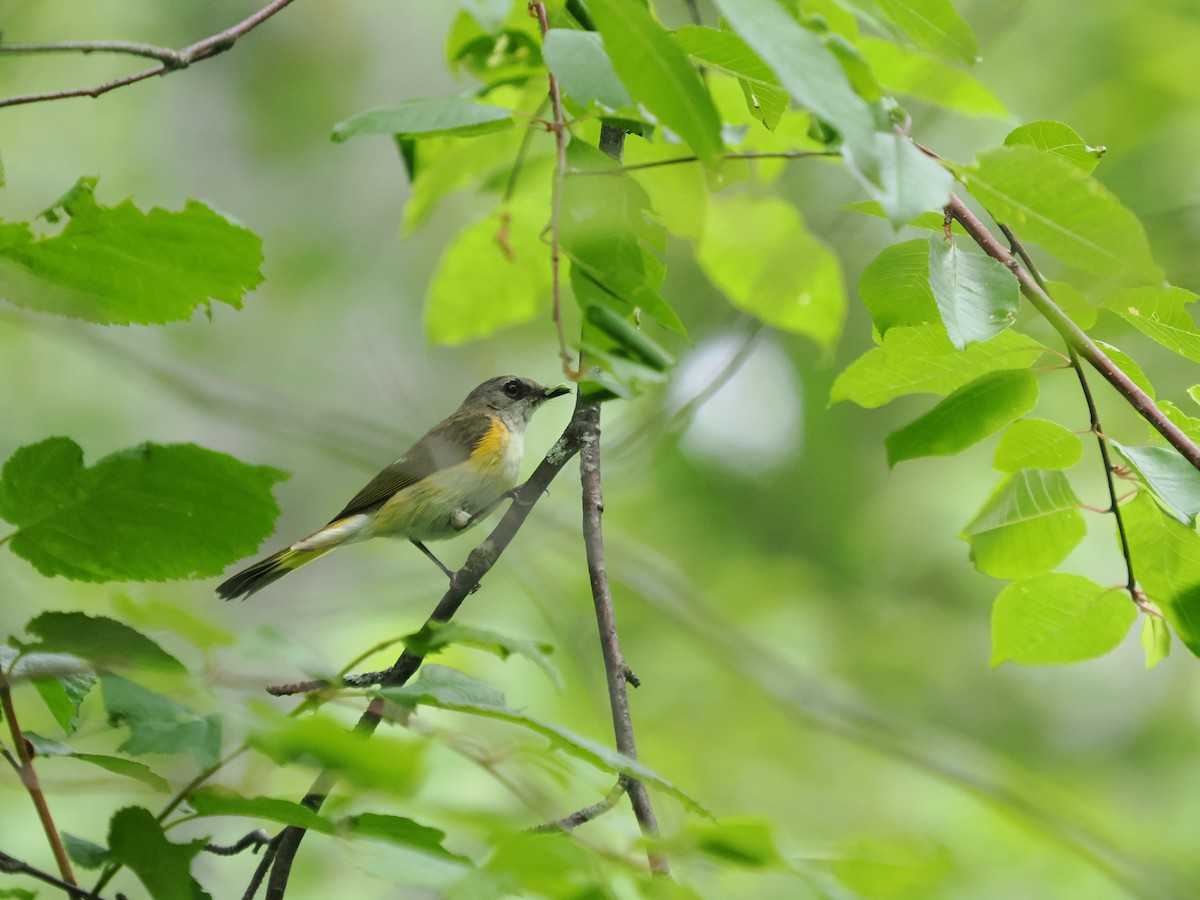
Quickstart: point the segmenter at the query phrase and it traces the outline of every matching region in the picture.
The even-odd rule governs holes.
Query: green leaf
[[[197,307],[208,307],[211,299],[240,309],[244,295],[261,282],[261,239],[195,200],[189,200],[181,212],[156,208],[144,214],[128,200],[114,207],[98,206],[93,194],[97,179],[82,179],[72,191],[43,215],[55,223],[60,208],[71,218],[58,235],[37,239],[26,224],[0,225],[0,298],[13,304],[102,324],[158,324],[189,319]]]
[[[83,450],[67,437],[54,437],[18,449],[0,472],[0,517],[20,527],[9,542],[10,548],[44,574],[85,581],[158,580],[216,575],[229,563],[250,554],[271,531],[278,509],[270,491],[271,486],[288,475],[271,467],[247,465],[229,456],[188,444],[165,445],[147,444],[106,457],[90,468],[83,467]]]
[[[806,228],[798,210],[778,198],[741,195],[710,197],[709,215],[696,258],[708,278],[726,295],[733,305],[772,326],[811,337],[823,350],[830,351],[838,338],[846,312],[846,299],[841,267],[836,255]]]
[[[78,612],[45,612],[29,621],[25,630],[41,639],[34,649],[40,652],[65,652],[89,661],[99,668],[126,667],[140,667],[178,674],[186,674],[186,668],[179,660],[162,649],[159,645],[136,630],[113,619],[100,616],[94,617]]]
[[[430,621],[418,632],[404,639],[406,651],[421,657],[425,657],[453,645],[461,645],[487,651],[505,660],[514,655],[521,656],[531,661],[541,669],[556,687],[562,688],[561,676],[548,657],[554,650],[553,644],[513,638],[485,629],[451,623]]]
[[[771,130],[775,129],[788,105],[788,93],[781,85],[776,75],[742,38],[730,31],[700,26],[685,26],[674,33],[675,39],[687,54],[708,68],[715,69],[737,78],[743,87],[750,113]]]
[[[722,864],[728,864],[751,869],[786,869],[788,865],[786,858],[779,849],[775,826],[768,820],[745,817],[741,818],[723,818],[717,822],[693,822],[688,824],[686,839],[700,852]]]
[[[593,32],[554,28],[547,31],[544,37],[542,52],[547,66],[565,92],[577,102],[584,106],[597,102],[613,110],[634,105],[633,101],[613,69],[612,63],[605,49],[602,36]]]
[[[1158,400],[1157,404],[1168,420],[1181,429],[1188,438],[1194,441],[1200,441],[1200,418],[1189,416],[1184,413],[1169,400]],[[1152,439],[1158,439],[1160,435],[1156,428],[1147,421],[1146,425]]]
[[[1036,376],[1028,368],[989,373],[955,391],[922,416],[887,436],[885,443],[890,467],[901,461],[927,456],[946,456],[958,453],[988,436],[1034,408],[1037,402],[1039,390]]]
[[[700,77],[676,42],[655,20],[645,6],[635,0],[590,0],[588,8],[601,35],[614,68],[635,101],[642,103],[663,124],[681,137],[708,168],[717,168],[724,153],[719,115]]]
[[[317,814],[307,807],[293,801],[263,797],[245,797],[227,788],[221,787],[203,787],[193,792],[188,799],[189,804],[199,816],[233,816],[255,818],[310,830],[325,834],[334,834],[336,830],[334,822]]]
[[[181,844],[171,843],[166,837],[162,827],[148,810],[140,807],[127,807],[114,814],[110,823],[108,842],[110,861],[125,865],[135,874],[155,900],[195,900],[193,890],[195,883],[190,874],[191,861],[205,848],[206,840],[200,839]]]
[[[441,135],[472,136],[511,127],[514,123],[511,110],[462,98],[444,98],[440,99],[414,99],[391,106],[372,109],[356,115],[334,126],[332,138],[339,143],[361,134],[380,134],[428,137]]]
[[[499,720],[522,727],[547,738],[552,746],[605,772],[632,776],[675,797],[691,810],[707,815],[703,807],[694,799],[642,764],[592,740],[579,736],[557,726],[526,715],[505,706],[503,695],[491,686],[451,669],[435,665],[425,665],[414,682],[400,687],[381,690],[380,695],[393,702],[409,708],[422,704]]]
[[[1074,130],[1064,123],[1050,120],[1040,120],[1020,126],[1009,133],[1003,142],[1007,146],[1029,145],[1041,151],[1056,154],[1086,173],[1092,172],[1106,151],[1105,147],[1089,147]]]
[[[1175,353],[1194,362],[1200,362],[1200,333],[1186,307],[1197,299],[1197,295],[1178,286],[1117,289],[1105,298],[1105,306],[1153,340]]]
[[[468,862],[467,858],[446,850],[443,845],[446,836],[444,832],[438,829],[422,825],[406,817],[368,813],[345,817],[338,823],[339,831],[344,831],[353,836],[380,840],[450,860]]]
[[[829,866],[838,883],[854,892],[853,896],[874,899],[936,896],[943,893],[935,888],[953,869],[953,859],[945,847],[930,840],[903,837],[886,839],[858,839],[847,848],[846,858],[834,859]]]
[[[220,719],[216,716],[202,717],[183,705],[114,674],[102,674],[100,680],[103,699],[112,726],[126,725],[131,733],[118,749],[132,755],[151,753],[190,753],[199,768],[206,768],[218,761],[220,750]]]
[[[1137,609],[1126,593],[1116,588],[1102,586],[1080,576],[1070,574],[1050,573],[1018,582],[1005,588],[996,599],[992,617],[993,648],[991,662],[993,668],[1009,660],[1023,665],[1044,665],[1077,662],[1107,654],[1119,645],[1137,617]]]
[[[79,866],[88,869],[97,869],[104,865],[108,862],[109,855],[106,847],[63,831],[62,836],[64,845],[70,859]]]
[[[32,683],[55,719],[66,734],[73,734],[79,724],[79,710],[88,693],[96,682],[96,678],[89,673],[79,675],[65,675],[50,679],[34,679]]]
[[[35,891],[29,890],[22,888],[2,888],[0,891],[0,900],[36,900],[37,895]]]
[[[944,57],[955,58],[971,65],[980,57],[978,43],[970,27],[957,12],[950,0],[878,0],[879,7],[888,18],[905,32],[918,46]]]
[[[902,396],[915,393],[947,394],[988,372],[1004,369],[1029,367],[1045,349],[1030,337],[1008,330],[985,342],[969,344],[963,352],[953,348],[940,322],[913,327],[894,327],[882,338],[881,346],[869,351],[851,364],[838,376],[831,390],[830,402],[850,400],[865,408],[875,408]]]
[[[938,162],[920,151],[907,136],[895,133],[876,133],[875,139],[880,166],[880,179],[878,184],[867,180],[866,186],[881,206],[894,228],[898,229],[921,213],[931,210],[939,210],[948,203],[953,180],[952,175]]]
[[[916,326],[941,320],[929,281],[929,245],[927,241],[919,239],[888,246],[864,270],[859,282],[858,290],[880,335],[885,335],[890,328],[898,326]]]
[[[167,793],[170,789],[169,783],[149,767],[142,763],[114,756],[78,752],[65,744],[45,738],[33,732],[25,732],[24,735],[34,749],[36,755],[44,757],[68,757],[92,764],[112,773],[140,781],[158,792]]]
[[[1078,436],[1057,423],[1041,419],[1020,419],[1008,427],[1002,435],[995,452],[992,465],[999,472],[1014,473],[1022,469],[1058,470],[1071,468],[1081,460],[1083,445]]]
[[[113,606],[124,618],[146,628],[170,631],[186,639],[201,650],[209,650],[219,646],[229,646],[236,643],[236,637],[232,633],[211,620],[192,611],[157,599],[150,599],[139,602],[123,595],[113,599]]]
[[[892,93],[905,94],[967,115],[1006,118],[1010,115],[1002,100],[981,82],[965,72],[933,56],[878,38],[862,37],[854,42],[883,87]]]
[[[1057,155],[1018,145],[992,150],[979,157],[976,166],[962,170],[961,175],[974,197],[998,220],[1010,226],[1022,240],[1035,243],[1068,264],[1097,275],[1135,275],[1147,282],[1162,281],[1162,271],[1153,259],[1145,232],[1138,218],[1118,201],[1108,190],[1076,166]]]
[[[1150,670],[1169,656],[1171,647],[1171,639],[1170,628],[1164,620],[1154,615],[1145,615],[1140,638],[1146,657],[1146,669]]]
[[[960,250],[955,240],[934,235],[929,240],[929,268],[931,289],[951,341],[960,350],[974,342],[986,341],[1007,328],[1015,321],[1020,302],[1019,283],[1004,265],[989,256]]]
[[[1062,472],[1025,469],[1003,478],[962,536],[971,546],[973,562],[980,571],[997,578],[1016,579],[1028,578],[1045,573],[1062,561],[1086,534],[1086,526],[1079,511],[1080,503]]]
[[[1148,379],[1139,365],[1130,357],[1119,348],[1101,341],[1096,341],[1097,346],[1114,362],[1121,371],[1129,377],[1131,381],[1153,399],[1156,395],[1156,391],[1153,385]]]
[[[1194,655],[1200,656],[1200,537],[1195,530],[1164,513],[1147,492],[1139,492],[1133,499],[1122,504],[1121,508],[1138,582],[1151,600],[1158,604],[1175,633]]]
[[[852,171],[861,176],[868,185],[883,184],[873,116],[866,102],[856,94],[840,62],[818,35],[800,25],[776,0],[716,0],[716,6],[750,47],[773,69],[782,85],[797,102],[838,130],[845,141],[843,150]]]
[[[1165,511],[1183,523],[1194,526],[1196,517],[1200,510],[1200,472],[1173,449],[1162,447],[1128,447],[1110,439],[1110,444],[1127,460],[1141,479],[1154,493],[1161,502]]]
[[[925,230],[945,234],[945,217],[943,212],[935,212],[931,211],[923,213],[905,224]],[[876,218],[888,218],[882,207],[876,200],[861,200],[840,205],[840,209],[863,214]],[[958,236],[968,236],[966,232],[955,219],[951,224],[952,233]]]
[[[544,306],[550,293],[551,279],[548,247],[539,240],[539,232],[544,224],[545,210],[528,203],[515,203],[470,224],[454,238],[444,252],[431,280],[425,307],[425,328],[431,342],[452,345],[490,336],[502,329],[532,319]]]

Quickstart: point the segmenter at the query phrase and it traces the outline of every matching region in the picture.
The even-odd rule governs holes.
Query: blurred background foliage
[[[663,291],[687,321],[694,346],[664,391],[605,407],[605,481],[609,558],[627,659],[644,684],[632,697],[642,760],[724,817],[764,819],[776,829],[782,855],[812,867],[811,879],[766,869],[681,864],[685,880],[707,896],[837,896],[821,862],[856,850],[913,871],[912,887],[872,887],[870,866],[842,878],[865,895],[928,897],[1195,896],[1200,708],[1195,659],[1180,651],[1149,673],[1133,634],[1114,655],[1066,668],[989,667],[989,608],[998,586],[972,569],[958,534],[992,487],[991,441],[961,456],[886,467],[882,437],[930,405],[913,397],[876,411],[827,403],[835,373],[872,344],[866,310],[854,302],[835,359],[822,358],[805,339],[756,330],[677,252]],[[367,107],[464,91],[441,52],[457,3],[297,3],[217,60],[105,96],[0,110],[1,218],[28,221],[84,175],[99,176],[99,200],[176,209],[197,197],[263,236],[266,280],[244,305],[161,328],[100,328],[8,307],[0,308],[0,371],[10,391],[0,432],[0,458],[49,434],[70,434],[89,460],[143,441],[194,441],[295,475],[277,488],[279,542],[304,533],[484,378],[509,370],[550,382],[559,376],[548,313],[485,342],[449,348],[426,345],[421,302],[440,248],[482,205],[456,195],[419,232],[397,239],[408,188],[395,148],[385,139],[330,142],[331,125]],[[1200,136],[1200,6],[1188,0],[1064,4],[958,2],[980,38],[983,58],[973,72],[1007,104],[1014,120],[968,118],[911,105],[916,139],[964,163],[1022,121],[1059,119],[1108,152],[1096,176],[1141,217],[1172,283],[1200,290],[1200,191],[1194,149]],[[335,669],[383,637],[414,631],[441,593],[441,577],[418,553],[384,542],[347,549],[245,604],[219,605],[208,583],[101,586],[42,579],[13,556],[0,567],[0,628],[11,634],[42,609],[79,609],[96,614],[158,599],[186,608],[230,633],[200,661],[208,689],[192,702],[227,714],[227,737],[238,734],[237,709],[265,684]],[[462,621],[553,643],[567,685],[558,693],[532,665],[456,651],[443,660],[504,687],[509,703],[607,743],[610,721],[579,539],[576,479],[569,467],[462,615]],[[7,40],[120,38],[180,47],[246,16],[250,4],[0,0],[0,25]],[[475,765],[448,752],[427,760],[427,778],[400,811],[451,831],[450,848],[469,853],[473,834],[546,818]],[[849,284],[892,235],[886,224],[837,209],[856,192],[836,170],[802,161],[787,166],[779,187],[840,255]],[[393,878],[426,878],[411,860],[354,844],[334,865],[328,851],[300,852],[295,880],[305,896],[397,896]],[[62,829],[89,837],[129,796],[51,759],[42,768]],[[0,59],[4,95],[85,84],[129,71],[127,60],[58,57]],[[1098,329],[1149,370],[1161,394],[1178,399],[1197,375],[1112,319]],[[18,784],[0,780],[0,848],[22,858],[43,859],[45,848]],[[244,792],[299,797],[311,775],[250,759],[231,768],[223,782]],[[1101,524],[1063,567],[1112,584],[1125,578],[1116,548]],[[1072,372],[1043,374],[1041,409],[1088,427]],[[241,890],[253,861],[201,858],[202,880],[221,897]],[[528,469],[567,421],[567,406],[547,410],[530,428]],[[1146,428],[1123,404],[1101,401],[1106,430],[1141,443]],[[1075,486],[1084,502],[1105,503],[1101,469],[1090,444]],[[529,793],[563,799],[554,774],[515,767]],[[663,797],[655,800],[666,835],[689,828],[686,812]],[[702,407],[687,406],[739,352],[741,366]],[[569,803],[593,803],[609,786],[593,778],[569,785]],[[635,828],[622,813],[589,827],[600,842]],[[507,732],[471,721],[450,726],[503,746]],[[81,733],[111,742],[94,697]],[[473,542],[466,538],[441,548],[447,563],[460,564]],[[173,839],[214,832],[211,820],[172,832]],[[216,820],[221,840],[241,834],[245,822]],[[687,10],[661,3],[669,22],[684,24]]]

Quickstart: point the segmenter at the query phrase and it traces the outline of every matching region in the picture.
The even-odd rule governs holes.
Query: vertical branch
[[[18,773],[33,802],[63,881],[73,887],[76,883],[63,843],[55,825],[35,770],[28,744],[21,732],[11,693],[11,685],[6,674],[0,670],[0,706],[7,721],[15,749]]]

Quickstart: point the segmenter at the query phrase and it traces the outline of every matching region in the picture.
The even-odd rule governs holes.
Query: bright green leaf
[[[89,674],[65,675],[50,679],[34,679],[32,683],[59,725],[66,734],[72,734],[77,728],[79,721],[79,710],[84,700],[96,682],[96,676]]]
[[[715,69],[737,78],[743,87],[751,114],[771,130],[775,129],[788,105],[788,92],[784,90],[775,74],[742,38],[730,31],[700,26],[685,26],[675,32],[674,37],[686,53],[706,67]]]
[[[838,376],[831,390],[830,402],[850,400],[865,408],[875,408],[902,396],[915,393],[947,394],[984,374],[1001,369],[1029,367],[1045,349],[1031,338],[1011,330],[1005,331],[988,341],[968,345],[965,351],[957,351],[949,341],[940,322],[913,327],[893,327],[882,339],[881,346],[869,351],[851,364]]]
[[[1157,404],[1168,420],[1181,429],[1188,438],[1194,441],[1200,441],[1200,418],[1187,415],[1171,402],[1167,400],[1158,400]],[[1148,422],[1146,424],[1152,439],[1160,437],[1160,432]]]
[[[960,250],[956,241],[935,235],[929,239],[929,262],[930,286],[951,342],[961,350],[971,343],[986,341],[1007,328],[1015,321],[1020,302],[1018,282],[1004,265],[989,256]]]
[[[307,807],[293,801],[263,797],[245,797],[227,788],[221,787],[204,787],[192,793],[187,801],[199,816],[233,816],[255,818],[301,828],[325,834],[333,834],[336,830],[334,822],[317,814]]]
[[[62,836],[64,845],[70,859],[79,866],[88,869],[96,869],[108,863],[108,849],[103,846],[63,831]]]
[[[831,350],[839,334],[845,316],[846,298],[840,264],[835,254],[806,229],[801,215],[793,206],[776,198],[744,195],[712,196],[704,236],[695,256],[706,275],[727,296],[732,304],[774,327],[806,335],[814,339],[824,350]]]
[[[548,248],[539,238],[546,212],[530,204],[512,204],[475,222],[459,233],[445,250],[432,277],[426,302],[425,327],[431,342],[452,345],[490,336],[503,328],[532,319],[548,300],[551,286]]]
[[[561,676],[548,657],[553,651],[553,645],[526,639],[513,638],[485,629],[453,623],[430,621],[422,630],[406,638],[404,642],[406,650],[422,658],[455,644],[483,650],[505,659],[513,655],[522,656],[537,665],[556,686],[562,688]]]
[[[854,892],[853,896],[875,900],[934,896],[943,893],[935,888],[953,870],[953,860],[946,848],[932,841],[907,837],[858,839],[846,849],[844,858],[831,860],[830,869],[838,883]]]
[[[786,869],[788,864],[784,855],[779,849],[775,826],[768,820],[743,817],[739,818],[724,818],[716,822],[690,822],[684,836],[686,843],[703,854],[723,865],[731,864],[748,869]],[[666,844],[669,853],[671,841]]]
[[[1163,273],[1153,259],[1145,232],[1138,218],[1118,201],[1108,190],[1076,166],[1055,154],[1045,153],[1028,146],[1012,146],[989,151],[978,158],[976,166],[962,170],[961,174],[973,196],[998,220],[1010,226],[1023,241],[1033,242],[1068,264],[1097,275],[1135,275],[1147,282],[1160,282]]]
[[[59,234],[37,239],[25,224],[0,225],[0,299],[18,305],[102,324],[158,324],[189,319],[197,307],[207,307],[211,299],[240,309],[244,295],[261,282],[261,239],[198,202],[190,199],[179,213],[156,208],[144,214],[128,200],[114,207],[99,206],[94,199],[95,179],[84,179],[44,216],[56,223],[60,207],[70,218]]]
[[[994,667],[1008,661],[1024,665],[1045,665],[1077,662],[1107,654],[1120,644],[1137,617],[1137,608],[1124,591],[1100,585],[1078,575],[1050,573],[1014,583],[1005,588],[996,599],[992,617],[993,650],[990,664]]]
[[[0,516],[19,527],[8,546],[42,573],[87,581],[135,580],[144,581],[217,575],[227,564],[252,553],[272,529],[278,509],[269,488],[288,475],[274,468],[247,465],[231,457],[190,444],[163,445],[147,444],[103,458],[89,469],[83,466],[83,450],[67,437],[55,437],[18,449],[0,472]]]
[[[1153,399],[1156,395],[1156,391],[1153,385],[1146,376],[1142,368],[1130,357],[1123,351],[1116,347],[1101,341],[1096,341],[1097,346],[1104,352],[1131,381]]]
[[[943,212],[930,212],[922,213],[905,224],[925,230],[945,234],[945,216]],[[840,205],[840,209],[863,214],[876,218],[888,218],[882,206],[875,200],[861,200]],[[951,221],[951,232],[957,236],[968,236],[966,232],[956,220]]]
[[[155,900],[194,900],[194,881],[190,874],[191,861],[205,848],[206,840],[200,839],[181,844],[171,843],[166,837],[161,825],[148,810],[140,807],[125,807],[112,816],[108,837],[109,859],[127,866],[135,874]]]
[[[332,135],[334,140],[340,142],[361,134],[381,134],[426,137],[442,135],[471,136],[511,127],[514,123],[511,110],[462,98],[444,98],[440,99],[414,99],[392,106],[368,110],[335,125]]]
[[[876,133],[875,138],[880,164],[880,184],[866,183],[868,189],[879,203],[894,228],[898,229],[923,212],[942,209],[949,200],[953,177],[942,165],[919,150],[907,136],[895,133]]]
[[[1111,439],[1110,444],[1126,459],[1142,480],[1162,503],[1165,510],[1180,521],[1193,526],[1200,510],[1200,472],[1174,449],[1162,447],[1127,447]]]
[[[888,246],[865,268],[859,281],[858,290],[880,335],[885,335],[890,328],[898,326],[916,326],[940,320],[938,310],[928,279],[929,246],[927,241],[918,239]]]
[[[1082,455],[1082,442],[1078,436],[1057,423],[1041,419],[1020,419],[1008,427],[1002,435],[995,452],[992,465],[999,472],[1014,473],[1022,469],[1060,470],[1070,468],[1078,463]]]
[[[1196,293],[1178,287],[1146,287],[1114,290],[1105,300],[1105,306],[1153,340],[1175,353],[1194,362],[1200,362],[1200,332],[1186,307],[1197,299]]]
[[[406,817],[368,813],[345,817],[338,824],[339,832],[346,832],[355,837],[371,838],[455,861],[467,861],[465,857],[452,853],[444,848],[445,833],[438,829],[422,825]]]
[[[941,56],[953,58],[972,64],[977,61],[979,54],[978,43],[970,27],[957,12],[950,0],[878,0],[879,8],[919,46]]]
[[[208,650],[220,646],[230,646],[236,642],[236,637],[229,631],[216,624],[211,619],[196,612],[158,599],[137,601],[125,596],[117,596],[112,602],[115,609],[126,619],[145,628],[168,630],[186,639],[201,650]]]
[[[927,456],[943,456],[955,454],[978,442],[1033,409],[1037,402],[1039,390],[1036,376],[1028,368],[989,373],[956,390],[929,411],[904,427],[888,435],[885,441],[889,467],[901,461]]]
[[[719,165],[724,152],[720,130],[720,119],[702,80],[680,47],[653,17],[644,5],[634,0],[590,0],[588,8],[604,41],[613,66],[635,101],[642,103],[665,125],[681,137],[707,167],[714,168]]]
[[[1162,610],[1173,630],[1193,654],[1200,656],[1200,537],[1194,529],[1181,523],[1163,512],[1147,492],[1139,492],[1134,498],[1121,506],[1138,583],[1146,593]]]
[[[881,84],[889,92],[908,95],[967,115],[1006,118],[1010,115],[1002,100],[981,82],[965,72],[933,56],[878,38],[862,37],[855,42]]]
[[[1154,615],[1146,615],[1143,622],[1143,626],[1140,636],[1140,640],[1146,656],[1146,669],[1150,670],[1169,656],[1171,647],[1171,639],[1170,628],[1164,620]]]
[[[1106,151],[1104,147],[1089,147],[1076,132],[1064,123],[1046,120],[1026,124],[1015,129],[1007,135],[1004,142],[1006,146],[1028,145],[1042,151],[1056,154],[1066,160],[1086,173],[1092,172]]]
[[[186,669],[180,661],[162,649],[159,645],[136,630],[113,619],[100,616],[94,617],[78,612],[44,612],[27,623],[26,630],[41,640],[34,648],[41,652],[61,652],[68,653],[89,661],[99,668],[141,667],[179,674],[186,674]]]
[[[613,110],[633,105],[633,101],[613,69],[613,65],[605,50],[602,37],[598,33],[555,28],[545,34],[542,51],[547,66],[565,92],[577,102],[584,106],[597,102]]]
[[[1084,293],[1069,282],[1061,281],[1045,281],[1045,287],[1047,292],[1061,309],[1079,326],[1086,331],[1091,329],[1097,321],[1097,315],[1098,305],[1092,302]]]
[[[1086,534],[1086,526],[1079,511],[1080,503],[1062,472],[1025,469],[1003,478],[962,536],[970,544],[974,563],[980,571],[997,578],[1022,579],[1043,574],[1062,561]]]
[[[151,753],[190,753],[201,769],[216,763],[220,752],[220,720],[216,715],[203,717],[171,699],[113,674],[102,674],[100,679],[102,695],[111,726],[126,725],[131,733],[118,749],[132,755]]]

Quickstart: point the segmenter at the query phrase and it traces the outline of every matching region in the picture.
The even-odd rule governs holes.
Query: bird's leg
[[[478,511],[472,514],[467,514],[465,510],[458,510],[451,516],[451,523],[454,528],[461,531],[472,526],[495,510],[497,506],[505,500],[513,498],[517,489],[513,488],[505,492]]]
[[[436,565],[448,578],[453,585],[455,573],[449,569],[419,540],[412,539],[411,542],[414,545]],[[476,584],[471,588],[470,593],[476,592],[481,585]]]

